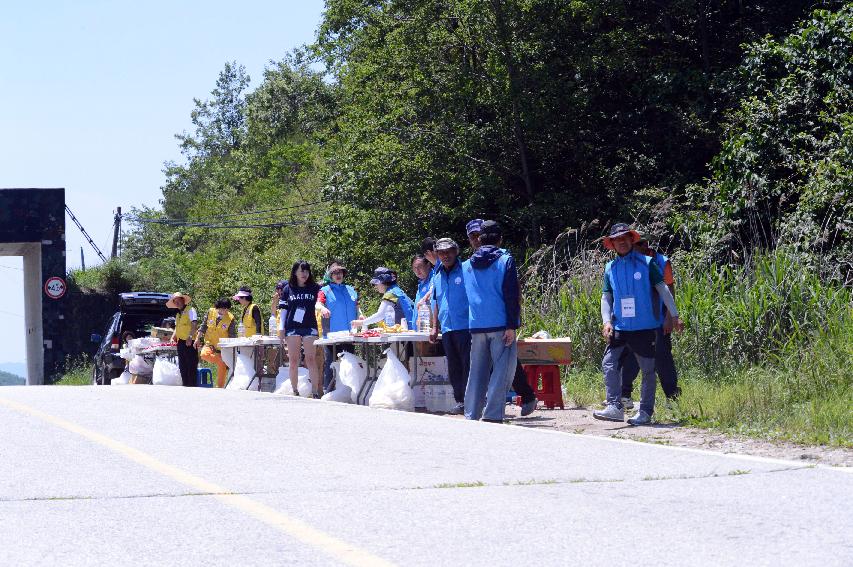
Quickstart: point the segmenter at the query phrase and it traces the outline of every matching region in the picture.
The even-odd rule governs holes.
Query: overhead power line
[[[208,217],[204,217],[192,219],[148,218],[125,214],[121,217],[131,222],[146,224],[156,224],[177,227],[220,229],[272,228],[312,224],[318,221],[308,216],[301,218],[293,218],[293,212],[290,219],[285,221],[274,220],[276,215],[271,214],[283,211],[292,211],[309,207],[322,205],[330,202],[328,199],[313,202],[290,206]],[[222,219],[235,219],[223,222]]]

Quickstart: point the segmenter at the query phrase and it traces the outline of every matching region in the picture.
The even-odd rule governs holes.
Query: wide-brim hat
[[[183,298],[185,307],[191,302],[191,296],[180,292],[175,292],[166,303],[166,307],[169,308],[178,309],[177,305],[173,302],[178,298]]]
[[[626,234],[630,234],[632,237],[632,245],[641,239],[641,235],[635,230],[631,228],[626,223],[617,223],[612,226],[608,235],[603,238],[603,243],[604,247],[610,250],[614,250],[612,239],[620,237]]]

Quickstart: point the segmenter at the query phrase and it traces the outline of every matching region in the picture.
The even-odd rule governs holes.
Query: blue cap
[[[472,233],[477,232],[477,233],[481,232],[481,228],[483,223],[483,219],[471,219],[466,225],[466,235],[470,236]]]
[[[396,282],[396,277],[394,272],[388,268],[384,267],[378,267],[374,272],[373,277],[370,281],[370,283],[375,285],[381,283],[387,285]]]

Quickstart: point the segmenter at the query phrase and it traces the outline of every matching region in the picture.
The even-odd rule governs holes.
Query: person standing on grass
[[[318,304],[322,307],[319,309],[322,318],[327,320],[323,326],[323,334],[325,338],[331,332],[349,331],[351,327],[351,321],[357,319],[360,314],[357,292],[353,287],[344,283],[347,272],[346,268],[341,262],[334,261],[329,264],[327,271],[330,282],[322,287],[318,295]],[[329,391],[333,375],[331,365],[333,361],[334,347],[329,345],[324,347],[324,359],[323,388],[325,392]],[[340,345],[340,350],[352,352],[352,345]]]
[[[178,365],[184,387],[195,387],[197,383],[198,353],[194,345],[194,338],[197,332],[198,325],[196,309],[190,306],[191,296],[176,291],[166,303],[166,307],[179,310],[175,317],[175,327],[170,341],[177,343],[177,351]]]
[[[217,370],[216,378],[217,388],[224,388],[228,369],[222,358],[218,344],[221,338],[232,338],[237,337],[236,320],[230,310],[232,304],[228,299],[224,298],[217,301],[214,307],[208,310],[207,316],[201,324],[195,344],[196,350],[203,344],[200,354],[201,359],[216,366]]]
[[[604,247],[616,251],[617,257],[606,264],[601,302],[602,334],[608,342],[602,364],[606,394],[606,408],[592,413],[595,420],[624,421],[624,407],[621,399],[622,389],[622,353],[627,350],[634,355],[642,372],[641,398],[639,411],[627,422],[632,425],[644,425],[650,423],[654,412],[655,388],[655,329],[659,327],[657,303],[653,296],[653,290],[657,291],[672,316],[673,326],[679,332],[683,329],[673,297],[663,280],[663,275],[653,259],[633,250],[633,244],[640,240],[640,235],[623,223],[615,223],[604,241]]]
[[[673,321],[672,316],[660,297],[657,296],[657,308],[661,325],[656,330],[655,345],[656,349],[655,360],[656,372],[665,395],[668,400],[676,400],[680,393],[678,385],[678,375],[672,354],[672,339]],[[641,235],[641,239],[633,246],[635,251],[653,258],[663,275],[663,280],[673,297],[675,297],[675,284],[671,262],[668,257],[652,249],[647,238]],[[622,400],[628,410],[633,404],[631,399],[633,387],[633,383],[639,373],[639,369],[635,357],[623,355],[622,378]]]
[[[480,231],[480,246],[469,259],[463,263],[463,278],[469,305],[469,329],[471,333],[471,353],[469,377],[464,399],[464,412],[467,419],[495,422],[502,422],[505,414],[506,393],[517,362],[516,332],[520,325],[520,297],[517,271],[513,257],[500,247],[502,236],[501,228],[496,221],[484,221]]]
[[[314,343],[318,336],[318,325],[315,312],[321,287],[314,280],[310,263],[304,260],[298,260],[293,265],[289,279],[281,294],[282,302],[279,330],[279,337],[286,341],[289,364],[289,373],[293,394],[298,396],[298,373],[300,354],[304,351],[305,364],[308,370],[314,397],[319,398],[322,394],[322,387],[316,362],[316,355]]]
[[[469,329],[468,312],[469,308],[463,275],[462,264],[458,261],[459,245],[450,238],[443,238],[436,241],[435,248],[441,267],[432,280],[432,292],[431,309],[432,317],[430,341],[436,343],[440,326],[442,336],[442,343],[448,367],[448,377],[453,389],[456,404],[449,413],[456,415],[464,414],[465,393],[470,368],[471,336]]]

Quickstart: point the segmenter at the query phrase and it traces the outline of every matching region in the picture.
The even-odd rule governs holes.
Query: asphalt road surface
[[[181,565],[577,565],[853,565],[853,471],[745,456],[716,454],[696,450],[398,412],[257,393],[155,386],[115,387],[4,387],[0,393],[0,565]]]

